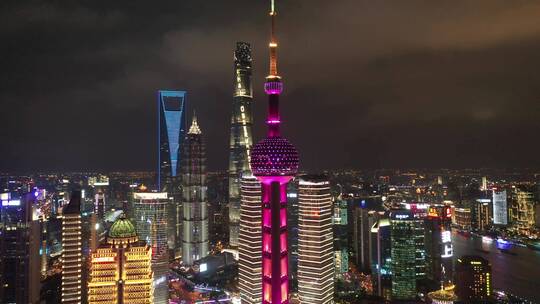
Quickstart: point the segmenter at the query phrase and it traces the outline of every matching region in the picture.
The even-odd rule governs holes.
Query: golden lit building
[[[131,222],[122,215],[119,219],[114,222],[110,229],[106,242],[97,248],[91,258],[90,278],[88,285],[88,304],[112,304],[116,303],[147,304],[153,303],[153,289],[152,285],[153,275],[151,268],[152,250],[145,242],[138,239],[135,228]]]
[[[524,189],[516,188],[513,192],[513,199],[510,211],[510,218],[513,225],[514,230],[523,235],[530,235],[535,225],[535,206],[534,193],[530,191]]]
[[[73,191],[69,203],[63,208],[62,227],[62,240],[63,244],[62,259],[62,296],[61,303],[66,304],[78,304],[82,303],[82,268],[83,264],[82,257],[82,224],[80,208],[81,198],[81,191]]]

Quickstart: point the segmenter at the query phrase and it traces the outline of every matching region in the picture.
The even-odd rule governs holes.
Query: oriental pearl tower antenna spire
[[[264,87],[269,100],[267,121],[268,129],[267,137],[255,145],[251,152],[251,166],[253,173],[261,183],[262,203],[262,304],[289,304],[289,278],[287,232],[287,184],[297,173],[299,160],[297,152],[294,146],[281,136],[279,127],[281,122],[279,111],[279,96],[283,90],[283,84],[277,72],[277,44],[275,36],[275,23],[276,13],[274,0],[271,0],[271,8],[270,13],[272,24],[270,45],[270,69]]]

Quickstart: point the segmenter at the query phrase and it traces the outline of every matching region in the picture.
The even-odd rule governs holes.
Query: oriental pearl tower
[[[274,0],[271,0],[271,8],[270,12],[271,22],[270,59],[269,74],[266,78],[264,88],[269,100],[267,121],[268,129],[267,137],[255,145],[251,152],[250,162],[253,173],[261,183],[262,203],[262,304],[289,304],[289,280],[287,230],[287,184],[297,173],[299,160],[297,151],[294,146],[281,136],[280,131],[279,97],[283,90],[283,82],[277,71],[277,43],[275,37],[275,25],[276,13]]]

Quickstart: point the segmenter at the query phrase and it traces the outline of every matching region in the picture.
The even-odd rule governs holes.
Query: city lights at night
[[[0,304],[384,304],[388,303],[465,304],[540,304],[540,147],[540,72],[540,2],[495,0],[409,1],[239,0],[215,1],[188,0],[138,1],[33,1],[4,1],[0,6],[0,138]]]

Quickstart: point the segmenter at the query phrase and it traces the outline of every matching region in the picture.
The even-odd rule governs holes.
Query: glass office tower
[[[0,216],[0,298],[3,303],[38,303],[40,294],[40,265],[39,250],[41,242],[40,224],[34,213],[34,207],[33,203],[35,200],[34,194],[30,193],[20,196],[16,193],[0,193],[0,200],[1,205]]]
[[[409,211],[405,210],[397,210],[391,212],[390,216],[391,220],[391,244],[392,248],[391,252],[392,284],[392,300],[414,300],[416,296],[416,239],[415,230],[416,226],[413,214]]]
[[[170,247],[174,247],[175,251],[181,251],[181,226],[182,208],[180,195],[181,193],[179,177],[181,164],[181,147],[184,136],[185,124],[185,107],[186,91],[178,91],[160,90],[158,94],[158,161],[157,184],[157,190],[161,192],[168,192],[169,200],[167,207],[168,220],[169,224],[168,229],[168,234]]]
[[[333,236],[332,223],[332,200],[330,192],[330,184],[326,176],[307,175],[300,178],[298,191],[299,209],[298,260],[298,291],[300,303],[307,304],[327,304],[334,303],[334,277],[335,273],[334,264]]]
[[[180,151],[181,141],[183,137],[185,113],[184,112],[186,91],[158,91],[158,124],[159,122],[158,135],[159,144],[158,159],[159,163],[158,170],[158,190],[163,191],[168,191],[174,181],[174,178],[178,176],[180,169]]]
[[[234,55],[235,59],[235,71],[233,105],[231,120],[229,163],[229,242],[232,247],[238,247],[238,242],[240,215],[240,187],[242,174],[251,175],[249,164],[249,152],[252,145],[252,102],[253,96],[251,76],[252,78],[252,61],[250,44],[245,42],[238,42]]]
[[[261,183],[253,176],[243,176],[241,186],[241,216],[239,236],[239,259],[238,263],[239,273],[239,282],[238,284],[242,303],[247,304],[259,304],[262,300],[262,267],[261,250],[262,246],[261,233]]]
[[[168,224],[167,221],[167,214],[168,194],[164,192],[140,192],[134,194],[134,218],[139,238],[147,243],[152,249],[152,269],[154,273],[154,298],[153,303],[158,304],[167,304],[169,301],[168,284],[167,277],[169,266],[167,239]]]

